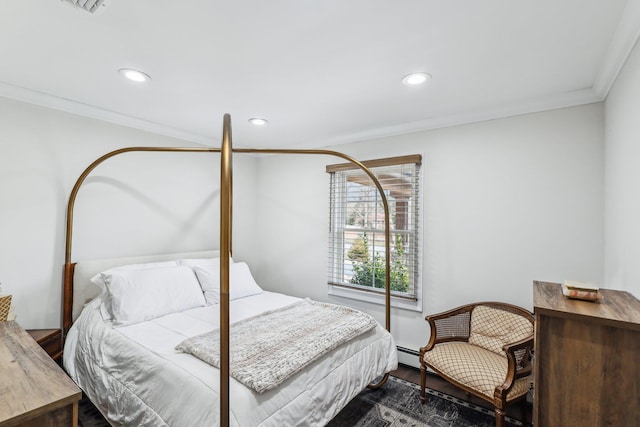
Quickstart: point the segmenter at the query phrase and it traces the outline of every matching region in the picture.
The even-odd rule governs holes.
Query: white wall
[[[610,92],[605,103],[606,122],[605,169],[605,285],[611,288],[626,290],[640,298],[640,46],[636,45]]]
[[[423,154],[424,199],[423,284],[423,313],[393,309],[392,332],[398,345],[413,349],[426,344],[428,329],[423,316],[473,301],[492,300],[506,301],[532,310],[532,280],[561,281],[565,279],[587,280],[601,283],[603,278],[603,104],[583,106],[520,116],[335,147],[362,160],[415,153]],[[257,242],[261,256],[251,260],[255,276],[266,288],[300,296],[352,305],[373,314],[381,323],[384,319],[382,307],[328,296],[326,283],[328,232],[328,179],[324,165],[343,161],[325,157],[269,156],[259,160],[259,177]]]
[[[363,159],[418,153],[423,155],[424,200],[423,283],[423,312],[393,310],[392,331],[398,345],[414,349],[426,343],[428,329],[423,316],[471,301],[502,300],[532,309],[531,280],[603,280],[603,105],[594,104],[346,145],[336,149]],[[66,200],[76,178],[93,159],[111,150],[132,145],[184,146],[190,143],[0,98],[0,241],[0,280],[5,291],[14,295],[20,324],[28,328],[54,327],[60,324],[61,271],[64,258],[64,227]],[[218,155],[171,154],[148,153],[112,160],[97,169],[81,191],[76,208],[73,260],[212,248],[218,245]],[[237,155],[234,167],[234,259],[248,260],[258,281],[267,289],[352,305],[367,311],[383,322],[383,307],[327,296],[328,180],[324,165],[343,161],[322,156],[270,156],[258,158]]]
[[[4,293],[13,294],[19,324],[26,328],[57,328],[61,322],[61,283],[64,258],[64,227],[67,198],[77,177],[94,159],[114,149],[129,146],[195,146],[190,143],[10,100],[0,98],[0,275]],[[94,171],[80,191],[76,204],[73,255],[72,261],[95,258],[201,250],[218,247],[219,209],[219,154],[191,154],[135,153],[109,160]],[[235,228],[241,231],[235,235],[236,256],[242,259],[242,250],[248,250],[254,222],[252,193],[255,180],[255,158],[244,156],[235,163],[236,209]]]

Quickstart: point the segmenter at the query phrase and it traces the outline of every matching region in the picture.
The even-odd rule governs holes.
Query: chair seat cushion
[[[508,359],[486,349],[464,342],[451,342],[438,344],[424,354],[424,362],[429,366],[459,383],[468,387],[482,394],[492,401],[496,387],[503,384],[507,375],[508,367]],[[530,389],[531,377],[517,379],[507,396],[507,402],[523,395]]]

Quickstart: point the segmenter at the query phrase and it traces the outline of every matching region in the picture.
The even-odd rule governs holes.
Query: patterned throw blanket
[[[288,306],[261,314],[232,324],[230,328],[230,372],[232,377],[259,393],[275,388],[289,377],[338,346],[375,327],[376,322],[371,316],[350,308],[305,299]],[[187,339],[177,346],[176,349],[193,355],[217,368],[220,366],[220,351],[219,328],[210,332]]]

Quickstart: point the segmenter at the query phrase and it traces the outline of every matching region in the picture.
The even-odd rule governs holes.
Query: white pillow
[[[263,291],[255,281],[246,263],[241,262],[239,263],[234,263],[230,265],[230,300],[241,298],[262,293]],[[195,265],[194,269],[208,305],[217,304],[220,302],[220,270],[219,265],[214,268],[205,268]]]
[[[181,259],[177,261],[178,265],[184,265],[189,267],[194,268],[198,266],[205,269],[213,269],[219,267],[220,260],[219,256],[215,258],[189,259]],[[230,263],[234,263],[231,257],[230,258]]]
[[[107,282],[111,279],[111,273],[126,270],[132,270],[153,268],[162,267],[177,266],[178,262],[174,260],[172,261],[153,262],[140,264],[132,264],[114,267],[97,274],[90,279],[90,281],[99,287],[102,291],[101,298],[100,312],[104,321],[108,321],[112,320],[111,307],[111,302],[109,294],[107,291]]]
[[[110,279],[106,281],[107,289],[111,299],[111,312],[114,326],[121,326],[153,319],[167,314],[205,305],[205,300],[196,276],[191,268],[184,266],[174,266],[131,270],[123,270],[112,272]]]

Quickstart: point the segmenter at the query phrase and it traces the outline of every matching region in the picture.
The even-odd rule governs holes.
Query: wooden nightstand
[[[55,361],[59,363],[63,352],[62,337],[61,329],[32,329],[26,331],[47,353]]]
[[[67,426],[78,427],[78,402],[81,397],[81,391],[75,384],[27,332],[14,321],[0,322],[0,427],[36,427],[45,426],[50,427]]]

